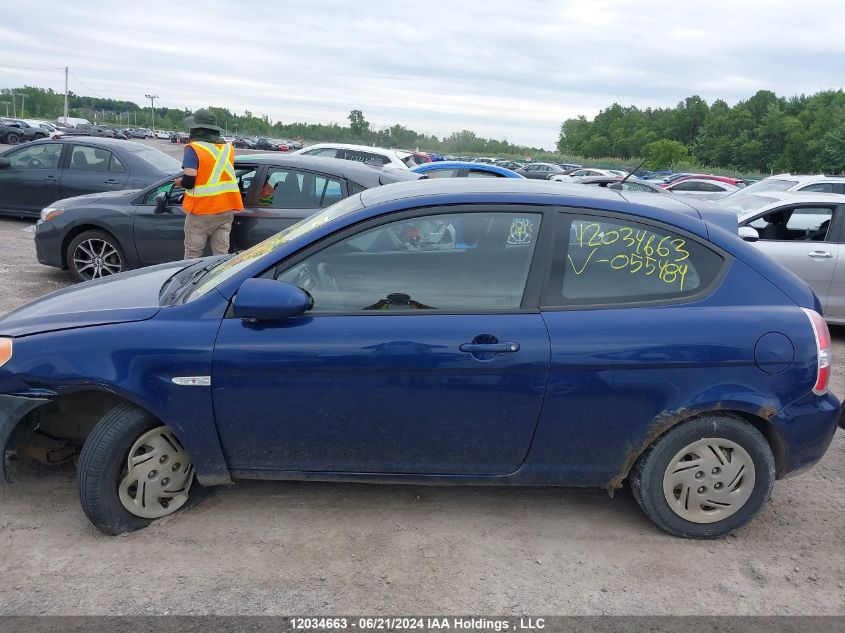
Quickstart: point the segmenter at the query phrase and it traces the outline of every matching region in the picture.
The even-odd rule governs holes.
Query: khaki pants
[[[184,245],[184,259],[192,259],[202,257],[207,241],[210,241],[212,253],[216,255],[228,254],[229,248],[230,234],[234,216],[234,212],[230,212],[202,215],[187,213],[185,221],[184,232],[185,236]]]

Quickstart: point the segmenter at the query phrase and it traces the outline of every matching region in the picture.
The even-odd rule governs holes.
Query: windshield
[[[799,183],[796,181],[771,178],[766,178],[743,188],[743,193],[770,191],[786,191]]]
[[[136,152],[136,156],[156,168],[165,172],[173,172],[181,170],[181,162],[178,160],[156,149],[148,147],[144,147]]]
[[[310,232],[331,221],[349,213],[363,208],[360,194],[349,197],[285,229],[245,251],[237,254],[210,270],[201,283],[188,297],[189,302],[205,294],[230,278],[260,258],[285,244]]]
[[[769,197],[762,195],[756,195],[748,192],[749,187],[736,194],[716,200],[715,204],[735,212],[738,216],[758,209],[777,201],[777,198]]]

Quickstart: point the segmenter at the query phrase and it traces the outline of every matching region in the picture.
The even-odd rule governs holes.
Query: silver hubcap
[[[740,510],[751,496],[755,481],[755,468],[751,457],[741,446],[729,440],[718,438],[704,438],[689,445],[677,453],[670,462],[664,474],[663,483],[664,496],[671,509],[680,517],[694,523],[711,523],[725,519]]]
[[[162,426],[145,433],[134,443],[128,454],[127,461],[127,471],[119,486],[119,498],[125,509],[139,517],[154,519],[163,517],[176,511],[186,503],[189,489],[193,481],[194,471],[189,456],[168,427]]]
[[[122,263],[120,255],[114,246],[104,240],[93,238],[81,242],[74,251],[73,258],[74,267],[79,274],[88,279],[98,278],[118,273],[122,271]]]

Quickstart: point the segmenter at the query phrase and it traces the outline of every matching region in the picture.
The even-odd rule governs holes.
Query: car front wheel
[[[68,268],[77,281],[84,281],[104,277],[122,272],[128,268],[123,250],[119,242],[111,235],[103,231],[93,230],[83,232],[74,238],[68,246],[66,254]]]
[[[640,457],[629,478],[633,493],[644,512],[657,526],[673,535],[694,538],[715,538],[727,535],[750,521],[760,510],[770,495],[775,477],[775,461],[767,440],[758,430],[746,421],[723,415],[706,415],[681,424],[664,434]]]
[[[105,533],[115,535],[139,529],[184,507],[189,502],[189,495],[201,488],[194,483],[194,469],[189,455],[170,429],[131,404],[121,404],[112,409],[100,420],[87,439],[82,449],[78,465],[78,490],[84,513],[96,527]]]

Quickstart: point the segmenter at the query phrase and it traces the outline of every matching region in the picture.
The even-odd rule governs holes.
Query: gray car
[[[739,217],[740,235],[803,279],[811,286],[822,302],[825,320],[834,324],[845,324],[845,247],[845,195],[809,192],[789,192],[767,191],[756,194],[737,195],[719,200],[718,205],[735,211]]]
[[[43,264],[69,270],[79,280],[103,277],[129,269],[183,259],[185,213],[181,206],[183,190],[173,190],[175,171],[145,189],[94,194],[61,200],[44,209],[36,226],[35,243],[38,261]],[[419,175],[403,170],[381,169],[346,160],[294,155],[262,155],[236,156],[235,171],[244,201],[244,212],[236,214],[231,235],[231,250],[236,251],[246,249],[289,226],[342,199],[373,187],[394,182],[419,179]]]
[[[179,161],[156,149],[143,144],[129,141],[85,136],[65,136],[55,140],[38,140],[0,153],[0,215],[11,215],[37,218],[43,208],[58,199],[94,193],[144,188],[180,168]]]

